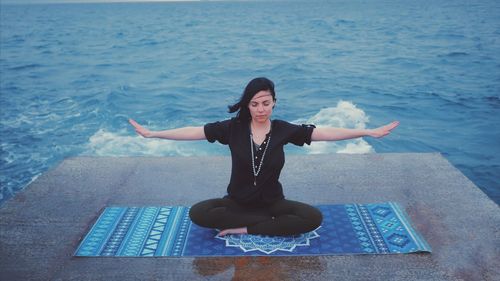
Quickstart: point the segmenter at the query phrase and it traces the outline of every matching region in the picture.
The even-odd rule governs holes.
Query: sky
[[[103,2],[101,3],[110,2],[176,2],[197,1],[201,1],[199,0],[0,0],[1,5],[2,4],[20,4],[43,3],[96,3]]]

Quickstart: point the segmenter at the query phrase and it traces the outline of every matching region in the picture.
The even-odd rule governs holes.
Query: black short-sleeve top
[[[228,197],[242,204],[253,205],[269,204],[284,198],[282,186],[278,179],[285,162],[283,146],[290,143],[300,146],[306,144],[310,145],[314,125],[298,125],[279,120],[272,120],[271,125],[271,130],[264,141],[269,141],[260,172],[255,179],[252,167],[252,156],[251,145],[254,145],[250,137],[250,129],[249,122],[243,122],[236,118],[207,124],[204,127],[205,136],[209,142],[213,142],[217,141],[222,144],[229,145],[232,159],[232,168],[230,181],[227,189]],[[263,153],[256,148],[254,165],[258,165]]]

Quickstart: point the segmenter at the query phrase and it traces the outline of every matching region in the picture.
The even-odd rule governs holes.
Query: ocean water
[[[211,2],[165,3],[63,4],[0,5],[0,204],[24,188],[41,174],[56,166],[65,158],[82,155],[109,156],[163,156],[230,155],[226,147],[202,141],[180,142],[139,138],[126,121],[132,117],[152,130],[203,124],[231,117],[226,106],[237,100],[247,82],[256,76],[266,76],[276,83],[278,101],[273,117],[292,121],[353,128],[373,128],[398,119],[401,123],[394,133],[383,139],[366,138],[332,143],[315,143],[307,148],[287,147],[291,154],[338,153],[439,152],[498,204],[500,199],[500,2],[494,0],[474,1],[369,1],[337,1]]]

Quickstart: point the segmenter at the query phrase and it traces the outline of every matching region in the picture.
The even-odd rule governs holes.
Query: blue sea
[[[231,117],[226,106],[236,101],[248,81],[255,77],[265,76],[275,81],[278,101],[273,117],[299,123],[356,128],[373,128],[397,119],[402,123],[390,136],[380,139],[366,138],[339,142],[317,143],[305,148],[288,147],[289,154],[345,153],[439,152],[498,204],[500,199],[500,2],[495,0],[473,1],[397,1],[340,0],[336,1],[200,2],[49,4],[0,5],[0,204],[25,188],[40,175],[56,166],[66,158],[77,156],[185,156],[230,155],[226,147],[204,141],[178,142],[138,137],[126,120],[131,117],[153,130],[199,125]]]

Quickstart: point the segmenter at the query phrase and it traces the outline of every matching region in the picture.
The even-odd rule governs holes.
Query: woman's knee
[[[309,224],[310,231],[317,229],[322,223],[323,219],[323,216],[320,210],[312,206],[310,207],[313,209],[311,209],[309,213],[310,213],[307,220],[308,220]]]
[[[192,222],[193,222],[196,224],[198,224],[202,217],[203,211],[202,205],[199,204],[202,202],[199,202],[192,206],[191,207],[189,211],[189,216]]]
[[[292,213],[302,218],[306,221],[307,221],[307,225],[313,230],[320,226],[323,220],[323,216],[320,210],[317,208],[311,205],[304,203],[296,201],[288,201],[289,206],[292,206],[293,210]]]
[[[216,199],[208,199],[210,200],[205,200],[197,203],[192,206],[191,207],[189,211],[189,216],[192,222],[196,224],[201,226],[205,226],[207,223],[207,218],[208,220],[207,214],[209,210],[213,208]]]
[[[323,220],[323,216],[320,210],[317,208],[313,206],[306,204],[302,203],[297,211],[299,216],[302,218],[305,223],[305,232],[307,232],[312,231],[316,229],[321,225]]]
[[[192,222],[200,226],[207,227],[212,227],[226,210],[228,204],[227,200],[223,199],[210,199],[208,200],[202,201],[195,204],[190,208],[189,215]]]

